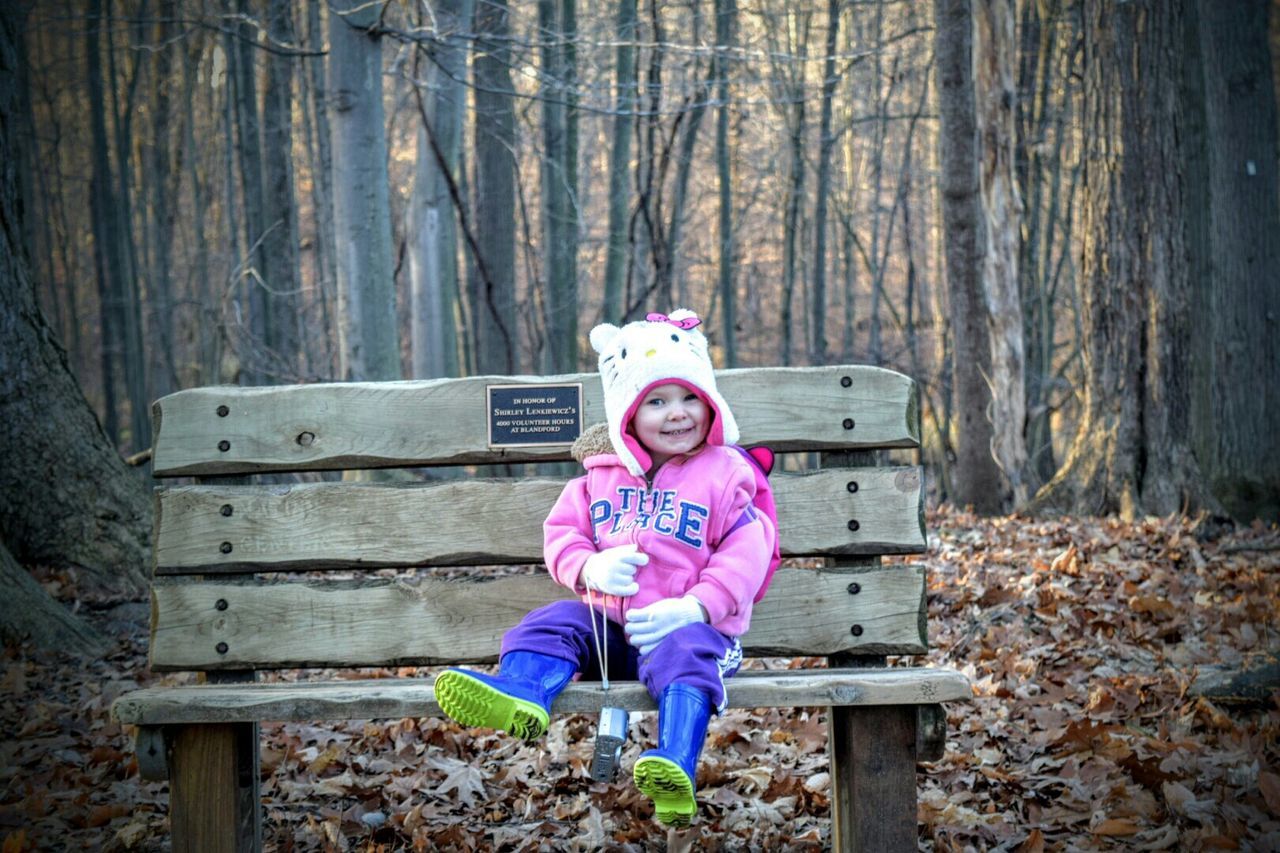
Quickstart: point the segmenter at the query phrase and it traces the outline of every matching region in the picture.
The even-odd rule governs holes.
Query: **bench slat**
[[[534,608],[571,595],[543,573],[505,577],[486,582],[424,579],[416,583],[382,580],[277,583],[264,581],[200,582],[158,579],[153,583],[151,665],[154,670],[259,669],[301,667],[412,665],[493,662],[503,633]],[[742,642],[748,656],[807,656],[852,651],[868,654],[919,654],[927,649],[924,616],[925,575],[923,566],[889,565],[851,574],[787,568],[778,571],[764,600],[754,608],[751,629]]]
[[[606,420],[598,373],[545,377],[481,377],[424,381],[326,384],[254,388],[223,386],[184,390],[160,399],[155,405],[154,475],[158,477],[227,475],[272,471],[304,471],[568,459],[568,447],[490,449],[488,445],[486,385],[583,383],[583,428]],[[917,447],[919,442],[916,384],[907,376],[880,368],[855,365],[812,368],[751,368],[717,371],[717,384],[737,415],[744,444],[766,444],[779,451]]]
[[[199,723],[289,721],[300,722],[334,719],[399,719],[407,717],[441,716],[434,697],[433,679],[398,679],[157,687],[125,694],[114,703],[112,713],[120,723],[144,726]],[[860,670],[745,671],[728,681],[728,708],[922,704],[971,699],[969,679],[955,671],[927,668],[893,668]],[[640,682],[613,682],[606,694],[596,682],[575,682],[565,689],[553,706],[553,713],[593,713],[608,705],[639,711],[654,711],[655,705]]]
[[[157,495],[156,574],[168,574],[398,567],[432,565],[483,565],[541,562],[542,524],[564,485],[563,479],[449,481],[408,485],[321,483],[286,486],[189,486],[164,488]],[[803,475],[772,476],[784,554],[793,556],[921,553],[926,547],[921,470],[913,466],[820,471]],[[858,522],[856,532],[849,529],[851,519]]]

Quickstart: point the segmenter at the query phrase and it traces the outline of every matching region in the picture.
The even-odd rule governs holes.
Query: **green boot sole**
[[[682,827],[690,825],[697,808],[693,781],[674,761],[656,756],[643,756],[635,762],[633,774],[636,787],[654,803],[656,820],[665,825]]]
[[[549,723],[549,717],[546,711],[534,703],[508,695],[477,679],[457,671],[450,670],[440,674],[435,683],[436,700],[445,714],[465,727],[483,727],[501,730],[527,742],[535,741],[545,733]]]

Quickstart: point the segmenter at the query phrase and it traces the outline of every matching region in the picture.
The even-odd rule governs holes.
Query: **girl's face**
[[[706,436],[710,419],[708,406],[698,395],[680,384],[668,383],[652,388],[645,396],[637,409],[632,422],[637,439],[649,452],[653,460],[652,471],[674,456],[692,452],[702,444]]]

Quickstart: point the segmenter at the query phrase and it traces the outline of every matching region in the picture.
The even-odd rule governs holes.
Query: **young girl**
[[[593,620],[605,622],[608,674],[642,681],[659,706],[658,748],[645,751],[634,764],[634,784],[653,801],[659,822],[687,825],[694,815],[696,765],[710,716],[726,706],[725,681],[741,663],[740,636],[747,630],[755,597],[766,577],[777,539],[772,520],[753,509],[757,476],[742,451],[731,446],[739,438],[735,419],[716,388],[706,341],[694,312],[678,311],[617,327],[606,323],[593,329],[589,338],[599,357],[611,450],[583,459],[587,474],[568,483],[544,525],[544,559],[554,580],[580,594],[582,601],[560,601],[533,611],[504,636],[497,676],[453,668],[439,675],[434,688],[442,710],[463,725],[499,728],[531,742],[545,733],[553,700],[578,672],[596,675],[602,667],[593,640]]]

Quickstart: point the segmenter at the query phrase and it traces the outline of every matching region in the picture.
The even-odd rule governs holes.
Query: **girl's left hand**
[[[633,609],[627,612],[625,630],[630,644],[638,648],[642,655],[647,655],[661,640],[674,631],[689,624],[706,622],[706,614],[700,601],[690,594],[678,599],[674,598],[664,599],[642,608]]]

